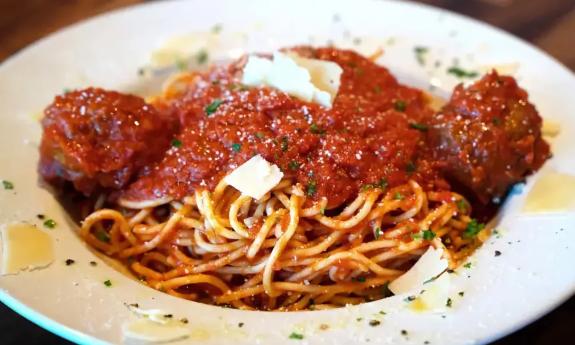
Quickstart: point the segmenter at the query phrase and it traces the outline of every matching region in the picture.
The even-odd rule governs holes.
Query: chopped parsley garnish
[[[448,298],[446,302],[446,307],[452,307],[452,299],[450,298]]]
[[[459,211],[466,212],[467,210],[467,203],[462,199],[456,201],[456,205]]]
[[[422,236],[424,240],[432,240],[437,235],[431,230],[425,230],[422,232]]]
[[[325,130],[319,127],[317,124],[313,123],[310,125],[310,129],[311,133],[316,134],[320,134],[320,135],[325,133]]]
[[[481,223],[479,223],[476,219],[472,219],[467,225],[466,229],[463,233],[463,237],[468,239],[471,238],[475,237],[481,230],[483,230],[485,225]]]
[[[464,291],[461,291],[457,294],[462,297],[464,296]]]
[[[306,194],[309,196],[313,196],[316,193],[317,189],[317,185],[316,181],[312,180],[307,184],[306,190]]]
[[[302,340],[304,337],[304,335],[299,333],[293,332],[289,335],[289,339]]]
[[[379,237],[383,234],[381,229],[382,228],[378,227],[374,230],[374,237],[376,240],[380,238]]]
[[[423,131],[423,132],[428,130],[428,126],[426,124],[418,123],[410,123],[409,126],[414,129],[421,131]]]
[[[257,132],[256,131],[255,136],[260,139],[264,138],[264,136],[265,136],[263,132]]]
[[[469,262],[463,265],[464,267],[469,269],[470,267],[471,269],[471,264],[472,266],[471,262]]]
[[[425,63],[425,56],[428,51],[428,48],[426,47],[418,46],[414,48],[414,52],[416,57],[417,62],[421,65],[424,65]]]
[[[231,145],[232,150],[235,152],[240,152],[241,150],[241,144],[239,143],[235,143]]]
[[[357,276],[356,281],[357,281],[362,283],[366,281],[366,278],[362,276],[358,277]]]
[[[387,314],[382,310],[378,312],[380,313],[378,314],[385,315]]]
[[[495,255],[496,257],[501,255],[502,254],[499,250],[495,250]]]
[[[65,263],[68,267],[69,266],[75,263],[76,262],[72,259],[66,259]]]
[[[502,120],[500,120],[502,119],[498,117],[494,117],[492,120],[493,125],[497,126],[501,125]]]
[[[298,163],[298,162],[294,160],[295,161],[290,161],[288,164],[288,165],[289,170],[295,171],[299,169],[300,165],[300,163]]]
[[[173,314],[167,314],[163,315],[164,317],[165,318],[173,318]]]
[[[92,266],[97,266],[97,262],[93,261],[91,261],[88,263]]]
[[[179,321],[184,324],[188,324],[189,322],[190,321],[186,318],[181,318]]]
[[[285,152],[288,150],[288,138],[287,136],[283,136],[281,140],[281,149],[284,153]]]
[[[105,282],[104,280],[104,284],[106,287],[110,287],[112,286],[112,282],[110,280],[106,280]]]
[[[414,296],[409,296],[405,298],[404,301],[407,302],[411,302],[415,300],[417,298]]]
[[[401,330],[401,334],[405,336],[409,334],[408,333],[407,330]]]
[[[201,65],[201,64],[205,64],[208,60],[208,54],[206,50],[201,50],[196,54],[195,59],[196,57],[196,62]]]
[[[239,322],[238,325],[239,329],[240,328],[244,326],[244,322]]]
[[[415,172],[416,168],[416,166],[414,162],[410,161],[409,161],[406,166],[406,170],[408,173],[412,173]]]
[[[364,319],[361,317],[360,317],[356,318],[357,323],[358,322],[360,322]]]
[[[183,71],[187,69],[188,65],[186,61],[181,59],[178,59],[176,62],[176,67],[179,71]]]
[[[205,107],[205,112],[208,116],[214,113],[223,102],[221,99],[215,99],[215,100]]]
[[[44,221],[43,224],[46,228],[53,229],[57,224],[54,220],[50,219],[48,219]]]
[[[43,214],[37,214],[37,218],[41,220],[44,220],[45,219],[45,215]]]
[[[182,146],[182,142],[181,141],[177,139],[173,139],[171,142],[171,146],[176,148],[180,148]]]
[[[382,90],[380,86],[379,85],[375,85],[373,89],[374,93],[379,94],[383,91]]]
[[[213,34],[214,33],[216,34],[219,33],[220,33],[222,29],[222,25],[221,24],[217,24],[213,26],[211,30]]]
[[[402,100],[397,100],[396,102],[395,100],[394,106],[395,110],[399,111],[400,112],[404,112],[406,110],[407,106],[406,102]]]
[[[12,182],[5,180],[3,180],[2,183],[5,190],[10,190],[14,189],[14,184]]]
[[[396,192],[394,195],[394,200],[403,200],[404,198],[404,197],[400,192]]]
[[[422,234],[420,233],[412,233],[411,236],[412,239],[420,239],[422,238]]]
[[[478,76],[478,73],[474,71],[467,71],[459,67],[455,66],[451,67],[447,70],[447,74],[451,74],[459,78],[474,78]]]
[[[369,325],[373,327],[377,326],[381,324],[381,321],[373,319],[369,321]]]
[[[110,242],[110,238],[107,232],[106,232],[102,230],[95,232],[95,234],[94,234],[97,239],[102,242],[108,243]]]

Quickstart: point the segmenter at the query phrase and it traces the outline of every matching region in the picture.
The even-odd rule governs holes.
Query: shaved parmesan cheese
[[[550,213],[554,213],[570,211],[575,211],[575,198],[572,196],[575,195],[575,176],[565,174],[556,172],[545,172],[538,178],[528,194],[522,211],[527,214]]]
[[[341,67],[334,62],[322,60],[303,58],[294,53],[285,54],[280,52],[275,52],[272,60],[255,56],[250,56],[244,68],[243,72],[242,83],[249,86],[268,86],[276,88],[292,96],[308,102],[315,102],[326,107],[331,107],[333,100],[337,94],[340,84],[341,75],[343,71]]]
[[[443,249],[435,249],[430,246],[428,250],[421,257],[412,268],[389,284],[389,288],[395,295],[411,292],[415,290],[419,291],[422,289],[425,282],[437,276],[446,270],[448,266],[448,261],[442,258]]]
[[[124,338],[127,343],[140,342],[149,343],[168,342],[175,341],[187,338],[190,336],[190,330],[174,322],[165,324],[154,322],[148,319],[136,319],[138,320],[130,321],[123,325],[123,334]]]
[[[1,275],[14,274],[24,270],[32,270],[46,267],[51,264],[54,259],[53,243],[50,235],[40,230],[33,225],[22,223],[13,223],[15,224],[3,225],[0,231],[2,242],[2,258]]]
[[[410,304],[411,309],[422,312],[440,312],[446,310],[446,303],[449,297],[450,279],[450,275],[447,273],[443,273],[431,282],[423,285],[423,292],[414,300]]]
[[[542,130],[542,134],[545,136],[550,137],[554,137],[558,135],[560,131],[560,124],[552,121],[546,120],[543,121]]]
[[[280,171],[279,167],[266,161],[262,156],[256,155],[246,162],[237,168],[224,178],[225,182],[230,185],[239,190],[242,194],[250,196],[255,199],[259,199],[262,197],[280,182],[283,177],[283,173]]]

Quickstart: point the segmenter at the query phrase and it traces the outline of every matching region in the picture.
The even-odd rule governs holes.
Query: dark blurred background
[[[575,71],[575,0],[423,0],[417,1],[463,14],[494,25],[528,41],[550,54],[573,71]],[[0,0],[0,63],[8,57],[29,44],[61,28],[86,18],[111,10],[148,1],[140,0]],[[533,344],[537,345],[558,344],[571,344],[575,342],[575,297],[548,315],[529,326],[495,343],[497,345]],[[0,344],[5,345],[23,344],[32,345],[40,345],[65,344],[65,341],[39,328],[0,304]]]

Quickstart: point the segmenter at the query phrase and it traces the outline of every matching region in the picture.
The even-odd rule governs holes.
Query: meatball
[[[519,87],[512,77],[498,75],[494,70],[466,89],[461,85],[456,87],[450,101],[431,119],[428,134],[429,141],[437,159],[444,161],[446,174],[448,178],[470,189],[481,202],[486,203],[493,199],[502,197],[511,185],[523,179],[527,174],[538,169],[550,155],[549,146],[541,137],[542,120],[534,106],[528,102],[528,94]]]
[[[65,181],[70,181],[76,190],[88,195],[99,189],[119,189],[125,186],[142,167],[160,158],[165,151],[174,131],[175,124],[168,115],[161,114],[152,106],[139,97],[96,88],[89,88],[84,90],[73,91],[59,96],[45,109],[42,121],[43,133],[40,150],[39,174],[49,183],[60,184]]]

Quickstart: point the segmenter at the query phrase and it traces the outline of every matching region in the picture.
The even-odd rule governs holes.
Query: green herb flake
[[[382,309],[380,312],[379,310],[379,314],[382,315],[386,315],[386,311],[385,313]]]
[[[171,142],[171,146],[176,148],[180,148],[182,146],[182,142],[181,141],[177,139],[173,139]]]
[[[188,324],[189,322],[190,321],[186,318],[181,318],[179,321],[183,324]]]
[[[458,291],[458,295],[462,297],[464,296],[464,291],[460,291],[459,293]]]
[[[384,178],[383,178],[377,183],[377,187],[382,188],[380,189],[385,189],[387,187],[388,183],[386,179]]]
[[[108,279],[109,280],[104,281],[104,285],[107,287],[111,287],[112,286],[112,282]]]
[[[428,126],[426,124],[418,123],[410,123],[409,126],[414,129],[424,132],[428,130]]]
[[[401,333],[403,336],[407,336],[408,334],[407,330],[401,330]]]
[[[380,227],[377,227],[374,231],[374,237],[376,240],[380,238],[383,233]]]
[[[235,143],[231,145],[232,150],[237,153],[241,151],[241,144],[239,143]]]
[[[472,265],[471,262],[469,262],[465,264],[462,266],[468,269],[471,268]]]
[[[422,236],[424,240],[432,240],[437,235],[431,230],[425,230],[422,232]]]
[[[311,133],[315,134],[319,134],[320,135],[325,134],[325,130],[319,127],[317,124],[313,123],[310,125],[310,129]]]
[[[221,32],[222,30],[222,25],[220,24],[216,24],[211,28],[211,32],[215,34],[217,34]]]
[[[393,197],[394,200],[403,200],[404,198],[404,197],[400,192],[396,192]]]
[[[317,185],[316,181],[312,180],[307,184],[306,190],[306,194],[309,196],[313,196],[316,193],[317,189]]]
[[[293,332],[289,335],[289,339],[300,340],[304,339],[304,335],[299,333]]]
[[[468,239],[471,238],[475,237],[479,232],[483,230],[485,225],[481,223],[479,223],[476,219],[472,219],[467,225],[466,229],[463,233],[463,237]]]
[[[201,50],[196,54],[195,58],[197,63],[201,65],[205,64],[208,60],[209,57],[207,51],[205,50]]]
[[[110,238],[107,232],[101,230],[99,231],[98,231],[94,234],[97,239],[102,242],[108,243],[110,242]]]
[[[244,326],[244,322],[239,322],[238,325],[239,328],[242,328]]]
[[[456,205],[459,211],[463,212],[467,212],[467,203],[462,199],[456,201]]]
[[[451,309],[452,305],[452,299],[450,298],[448,298],[446,302],[446,307],[450,307]]]
[[[415,300],[417,298],[414,296],[409,296],[405,298],[404,301],[407,302],[411,302]]]
[[[205,107],[205,114],[209,116],[213,114],[223,102],[221,99],[215,99],[215,100]]]
[[[380,94],[382,92],[382,88],[378,85],[376,85],[375,87],[374,85],[373,92],[376,94]]]
[[[93,261],[90,261],[89,264],[94,267],[97,266],[97,262]]]
[[[406,172],[411,173],[415,172],[416,168],[416,164],[412,161],[409,161],[406,165]]]
[[[176,64],[176,68],[180,71],[184,71],[187,70],[188,66],[188,62],[182,59],[178,59],[175,63]]]
[[[447,74],[451,74],[459,78],[474,78],[478,76],[478,73],[474,71],[467,71],[459,67],[455,66],[451,67],[447,70]]]
[[[497,117],[494,117],[492,120],[493,125],[498,126],[500,126],[502,122],[501,118]]]
[[[373,184],[364,184],[360,187],[360,191],[362,192],[375,188],[375,185]]]
[[[403,112],[406,110],[407,106],[406,102],[402,100],[396,100],[394,103],[394,108],[396,111]]]
[[[381,321],[373,319],[369,321],[369,325],[373,327],[378,326],[381,324]]]
[[[412,239],[420,239],[422,238],[422,234],[420,233],[412,233],[411,236]]]
[[[2,181],[3,187],[6,190],[13,190],[14,188],[14,184],[12,182],[5,180]]]
[[[366,280],[366,278],[362,276],[358,277],[357,276],[356,281],[357,281],[361,283],[365,282]]]
[[[415,56],[418,63],[423,66],[425,63],[425,57],[429,49],[427,47],[419,46],[415,46],[414,49]]]
[[[281,140],[281,149],[284,153],[285,152],[288,150],[288,138],[287,136],[283,136]]]
[[[52,219],[48,219],[44,221],[43,224],[46,228],[52,229],[56,227],[57,223]]]
[[[301,164],[294,160],[289,162],[288,165],[289,170],[296,171],[299,169],[300,165]]]
[[[261,139],[265,137],[264,133],[262,132],[256,132],[255,135],[257,138]]]
[[[65,263],[68,267],[69,266],[75,263],[75,260],[71,259],[66,259]]]

